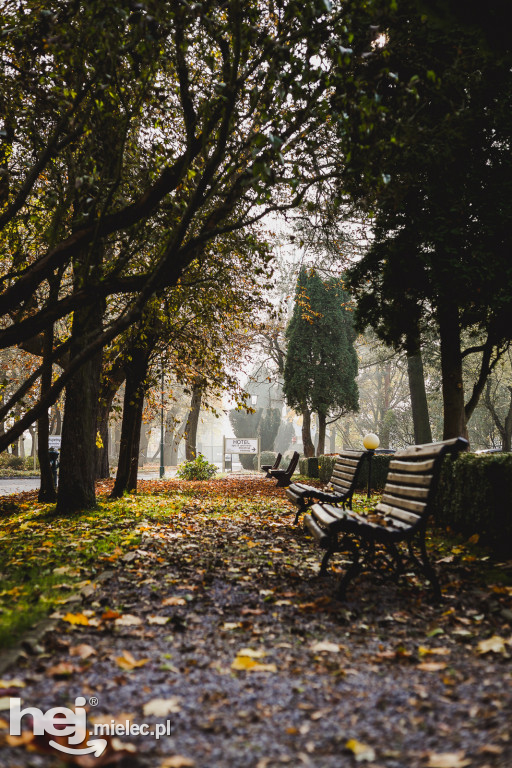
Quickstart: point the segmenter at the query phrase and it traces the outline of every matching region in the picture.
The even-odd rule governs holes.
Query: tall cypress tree
[[[355,380],[358,372],[358,364],[354,344],[356,335],[353,326],[349,295],[344,291],[342,279],[322,280],[316,271],[302,268],[298,277],[293,314],[286,333],[288,344],[284,369],[284,395],[289,406],[302,413],[305,418],[307,433],[308,420],[312,412],[317,412],[319,427],[317,454],[321,455],[324,451],[326,421],[329,414],[342,415],[358,409],[358,388]],[[302,425],[305,455],[312,455],[312,444]]]

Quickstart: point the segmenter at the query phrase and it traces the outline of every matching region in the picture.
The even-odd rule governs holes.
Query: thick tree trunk
[[[313,457],[315,454],[315,450],[313,442],[311,436],[311,413],[306,407],[302,411],[302,416],[303,420],[302,427],[302,434],[303,448],[305,457]]]
[[[120,498],[125,491],[135,492],[137,488],[137,478],[140,438],[146,381],[149,359],[149,353],[145,350],[135,349],[131,352],[131,359],[126,366],[126,375],[120,448],[119,458],[116,478],[111,498]]]
[[[317,450],[316,455],[319,456],[324,455],[325,451],[326,422],[326,415],[317,412],[318,424],[318,431]]]
[[[199,417],[204,386],[204,382],[202,379],[195,382],[192,392],[190,409],[187,420],[185,430],[185,440],[186,460],[189,461],[195,459],[197,454],[196,450],[197,432]]]
[[[447,304],[438,309],[438,320],[440,337],[443,407],[444,422],[443,427],[443,439],[449,439],[461,436],[467,439],[468,437],[464,403],[464,394],[462,370],[462,360],[459,316],[458,307]]]
[[[432,443],[432,436],[429,418],[428,405],[425,387],[424,373],[420,343],[418,334],[410,334],[407,338],[406,344],[407,352],[408,378],[413,422],[414,438],[415,444]]]
[[[63,514],[94,507],[96,502],[95,493],[96,458],[96,436],[99,392],[102,358],[102,354],[98,353],[86,363],[82,367],[73,377],[66,388],[65,408],[62,431],[57,512]],[[74,313],[70,355],[71,359],[82,349],[85,337],[90,333],[97,333],[102,323],[102,307],[99,302]]]

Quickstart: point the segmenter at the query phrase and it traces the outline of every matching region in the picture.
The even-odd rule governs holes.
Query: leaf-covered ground
[[[4,645],[50,611],[52,623],[46,634],[26,635],[20,646],[4,649],[0,678],[0,712],[1,764],[7,768],[60,766],[65,756],[48,747],[48,737],[33,737],[28,729],[18,737],[9,735],[9,697],[21,697],[23,707],[73,706],[76,696],[87,698],[88,723],[170,725],[170,736],[113,736],[101,757],[71,755],[68,760],[84,767],[114,764],[152,768],[272,768],[285,765],[330,768],[360,764],[384,768],[508,768],[512,763],[512,669],[512,562],[496,563],[473,542],[461,543],[437,531],[428,544],[441,575],[445,601],[433,606],[423,580],[410,573],[397,584],[366,573],[355,583],[345,604],[333,599],[338,567],[326,578],[318,578],[320,553],[313,540],[293,524],[294,510],[272,481],[250,478],[228,478],[206,483],[140,482],[140,494],[114,502],[101,497],[98,509],[69,519],[52,517],[52,508],[37,505],[34,494],[3,500],[0,533],[2,545],[0,611]],[[360,497],[357,508],[363,512],[367,501]]]

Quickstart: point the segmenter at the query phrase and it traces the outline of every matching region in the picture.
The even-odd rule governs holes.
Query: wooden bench
[[[314,504],[304,518],[305,525],[326,551],[322,561],[320,574],[325,575],[329,559],[336,552],[350,552],[352,561],[338,584],[338,596],[344,599],[348,583],[365,567],[373,567],[383,563],[396,577],[405,570],[403,557],[397,545],[404,542],[408,548],[408,560],[422,571],[430,582],[436,599],[440,599],[441,591],[436,574],[427,556],[425,537],[427,522],[432,510],[432,504],[439,478],[442,461],[446,454],[456,455],[459,451],[467,449],[468,443],[463,437],[442,442],[411,447],[395,453],[390,465],[382,498],[372,515],[365,516],[327,504]],[[413,546],[416,542],[419,547],[420,558],[414,553]],[[376,543],[383,546],[376,557]]]
[[[362,464],[368,455],[368,451],[346,451],[338,455],[329,484],[323,489],[300,483],[293,483],[286,489],[286,495],[291,502],[298,507],[295,519],[295,525],[299,520],[300,514],[304,512],[316,501],[329,503],[335,505],[342,504],[343,509],[347,503],[352,508],[352,497]]]
[[[277,480],[276,487],[285,487],[289,485],[291,477],[297,466],[299,458],[299,453],[295,451],[293,454],[287,469],[270,469],[269,472],[270,477]]]
[[[270,470],[278,468],[282,458],[282,454],[278,453],[276,457],[275,461],[273,465],[261,465],[260,469],[266,472],[266,477],[269,478],[272,476],[269,473]]]

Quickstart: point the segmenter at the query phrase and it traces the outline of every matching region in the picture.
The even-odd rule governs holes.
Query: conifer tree
[[[336,417],[358,409],[358,388],[355,380],[358,372],[357,356],[354,347],[355,335],[349,297],[343,288],[343,282],[339,279],[322,280],[316,271],[302,268],[298,277],[293,314],[286,333],[288,343],[284,371],[284,394],[288,405],[303,414],[303,433],[304,451],[306,455],[313,455],[311,436],[307,434],[311,413],[317,413],[319,427],[317,455],[324,453],[326,420],[329,415]]]

